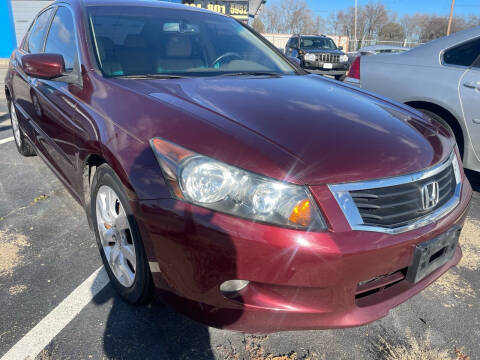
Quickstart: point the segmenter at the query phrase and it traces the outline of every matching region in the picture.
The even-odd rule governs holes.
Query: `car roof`
[[[221,15],[221,14],[215,12],[200,8],[190,6],[182,4],[164,1],[154,0],[57,0],[56,3],[68,2],[72,3],[76,3],[82,6],[134,6],[153,7],[167,9],[176,9],[188,11],[202,12]]]
[[[453,47],[470,40],[480,37],[480,26],[478,26],[473,28],[452,34],[452,35],[440,38],[414,48],[402,53],[396,54],[393,57],[392,54],[379,54],[375,56],[368,57],[365,61],[374,62],[398,63],[416,66],[420,64],[423,66],[441,66],[440,54],[445,50]]]
[[[405,47],[398,46],[380,45],[373,45],[371,46],[367,46],[360,49],[357,51],[367,51],[382,50],[386,49],[397,50],[409,50],[409,48]]]
[[[443,50],[454,46],[466,41],[476,38],[480,36],[480,26],[478,26],[473,28],[458,32],[451,35],[436,39],[427,43],[412,49],[410,52],[418,53],[425,52],[438,52]]]
[[[323,35],[296,35],[303,38],[304,37],[314,37],[319,38],[317,37],[326,38],[328,37],[326,36],[322,34]]]

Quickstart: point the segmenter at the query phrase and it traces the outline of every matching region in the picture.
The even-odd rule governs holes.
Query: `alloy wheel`
[[[22,143],[21,135],[17,116],[15,107],[13,101],[12,102],[10,106],[10,112],[12,125],[14,136],[17,146],[21,147]]]
[[[99,189],[96,196],[96,213],[97,225],[103,250],[107,261],[115,277],[121,285],[128,288],[133,286],[136,275],[136,256],[134,240],[125,210],[116,192],[110,187],[106,185],[102,185]]]

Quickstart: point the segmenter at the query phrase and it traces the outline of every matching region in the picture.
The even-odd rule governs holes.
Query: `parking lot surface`
[[[462,262],[422,293],[392,311],[386,318],[364,327],[344,330],[287,332],[267,335],[243,334],[209,328],[184,317],[157,300],[145,307],[133,307],[122,302],[105,279],[93,233],[89,229],[82,209],[38,157],[24,158],[17,153],[14,141],[7,141],[12,135],[4,98],[0,102],[0,358],[15,358],[22,347],[36,342],[28,333],[40,322],[41,336],[47,339],[46,346],[32,353],[39,359],[251,359],[259,360],[330,359],[475,359],[480,357],[480,180],[479,174],[468,173],[475,192],[470,214],[461,239],[464,255]],[[98,270],[96,296],[82,304],[71,293]],[[3,82],[4,72],[0,71],[0,77]]]

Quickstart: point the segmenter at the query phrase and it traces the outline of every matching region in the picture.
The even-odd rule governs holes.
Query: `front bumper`
[[[329,224],[329,231],[322,233],[310,233],[259,224],[221,214],[171,199],[142,201],[132,204],[140,215],[138,221],[158,293],[179,310],[204,323],[216,327],[249,332],[270,332],[286,330],[339,328],[358,326],[374,321],[388,314],[389,310],[421,291],[461,260],[461,251],[458,247],[452,260],[415,285],[404,280],[382,287],[381,291],[368,296],[356,297],[359,283],[382,275],[397,273],[411,264],[415,246],[447,231],[456,224],[463,226],[472,194],[470,185],[465,180],[459,205],[449,214],[437,222],[416,230],[396,235],[351,230],[336,201],[326,186],[312,187],[312,192],[320,204]],[[237,299],[228,299],[218,290],[221,283],[233,279],[250,280],[250,284]]]
[[[325,75],[329,75],[333,76],[344,75],[346,74],[349,68],[349,63],[331,63],[332,68],[328,69],[324,68],[324,62],[314,61],[316,62],[302,61],[302,67],[309,72],[316,74]]]

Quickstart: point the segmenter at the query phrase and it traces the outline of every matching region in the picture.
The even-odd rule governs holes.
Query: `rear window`
[[[461,66],[470,67],[480,55],[480,38],[477,38],[445,51],[444,56],[444,62],[445,64]]]
[[[91,31],[99,65],[106,76],[164,75],[195,76],[211,76],[241,72],[262,72],[286,74],[295,74],[294,68],[253,33],[233,19],[228,17],[189,10],[136,6],[90,6],[88,10]]]

